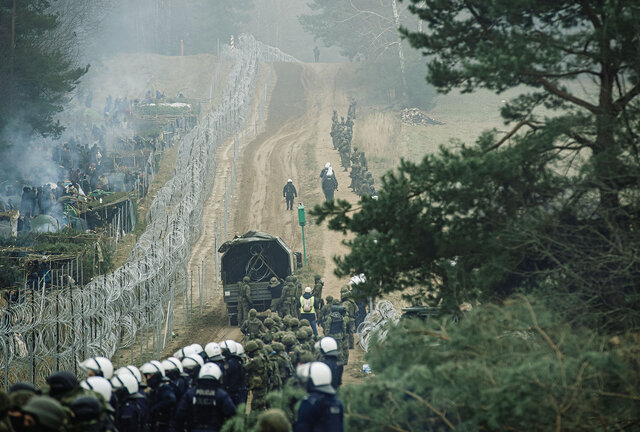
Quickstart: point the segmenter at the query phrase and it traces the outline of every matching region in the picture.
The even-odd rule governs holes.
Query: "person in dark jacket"
[[[317,343],[320,351],[321,357],[320,361],[326,364],[331,369],[332,377],[331,386],[337,390],[342,383],[342,378],[344,365],[341,359],[342,354],[335,339],[331,337],[324,337]]]
[[[326,199],[329,201],[334,199],[334,194],[337,189],[338,191],[338,183],[332,168],[330,167],[327,172],[322,181],[322,189]]]
[[[140,370],[145,377],[147,384],[150,389],[148,396],[148,424],[150,432],[167,432],[172,431],[172,419],[176,404],[176,397],[170,385],[169,379],[165,376],[163,367],[157,360],[143,365]]]
[[[319,362],[313,362],[309,365],[307,387],[308,394],[301,403],[298,409],[298,419],[294,426],[294,432],[342,432],[344,411],[341,401],[336,397],[334,388],[331,385],[332,376],[330,368],[326,364]]]
[[[147,419],[147,403],[146,396],[139,392],[139,384],[136,377],[132,374],[116,374],[111,380],[118,403],[118,407],[116,413],[115,424],[119,432],[129,432],[146,431]]]
[[[244,367],[242,358],[237,355],[237,345],[235,341],[231,340],[226,340],[219,345],[225,358],[224,379],[225,390],[227,391],[235,405],[246,403],[248,391],[246,371]]]
[[[219,432],[226,420],[236,414],[236,406],[227,392],[221,386],[220,380],[222,376],[222,370],[215,363],[206,363],[200,370],[196,385],[188,389],[181,399],[175,414],[175,425],[177,431],[198,432]]]
[[[295,187],[293,184],[292,179],[288,179],[287,183],[286,184],[283,189],[283,197],[285,197],[287,208],[285,209],[289,210],[293,210],[293,204],[294,198],[298,197],[297,196],[297,192]]]

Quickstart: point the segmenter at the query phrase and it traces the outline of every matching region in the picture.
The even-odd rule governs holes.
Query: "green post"
[[[303,251],[304,257],[304,261],[305,267],[307,263],[306,256],[306,246],[305,241],[304,226],[306,225],[306,221],[305,210],[304,206],[301,202],[298,207],[298,211],[299,225],[301,226],[302,230]]]

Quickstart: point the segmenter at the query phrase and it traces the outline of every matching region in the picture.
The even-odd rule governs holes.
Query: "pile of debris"
[[[443,125],[444,123],[434,120],[423,113],[420,109],[416,108],[406,108],[401,111],[400,116],[401,119],[404,124],[415,125]]]

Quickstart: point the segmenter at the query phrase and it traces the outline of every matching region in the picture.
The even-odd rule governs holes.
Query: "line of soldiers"
[[[333,148],[339,151],[342,166],[346,172],[349,169],[351,161],[351,144],[353,136],[353,127],[356,116],[356,101],[351,98],[346,121],[343,116],[338,122],[338,115],[336,110],[333,111],[331,131],[330,135],[332,138]]]
[[[8,395],[0,390],[0,430],[66,431],[157,432],[189,431],[216,432],[238,412],[237,406],[246,402],[251,390],[251,408],[253,412],[265,410],[266,391],[279,390],[285,385],[306,389],[308,393],[299,397],[298,401],[304,397],[297,416],[282,412],[265,416],[265,422],[284,424],[285,428],[271,430],[290,431],[290,422],[295,422],[294,430],[304,430],[310,424],[325,424],[324,428],[312,430],[342,431],[342,405],[335,395],[336,389],[341,383],[342,367],[338,359],[339,353],[335,340],[325,337],[314,346],[307,339],[299,340],[288,334],[282,342],[273,341],[267,346],[259,339],[251,340],[244,346],[232,340],[208,343],[204,348],[198,344],[186,346],[167,359],[147,362],[138,368],[132,364],[115,370],[110,360],[104,357],[92,357],[80,363],[80,368],[87,374],[82,381],[68,371],[56,371],[46,378],[46,385],[39,389],[28,383],[16,383],[10,389]],[[332,409],[327,412],[313,408],[317,399]],[[284,326],[283,330],[291,331],[295,326]]]
[[[351,182],[349,186],[358,196],[366,195],[375,196],[376,194],[373,175],[368,170],[368,166],[365,154],[356,147],[351,148],[353,133],[353,127],[356,116],[356,102],[353,98],[349,104],[347,119],[342,116],[339,122],[337,111],[333,111],[331,131],[330,134],[332,138],[333,148],[339,151],[341,163],[345,171],[350,171]]]

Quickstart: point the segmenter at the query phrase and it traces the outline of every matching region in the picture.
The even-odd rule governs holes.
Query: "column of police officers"
[[[226,421],[234,417],[240,404],[248,404],[252,412],[259,412],[257,430],[290,431],[341,431],[343,426],[343,407],[335,393],[342,383],[342,371],[349,358],[349,347],[353,347],[353,331],[357,308],[348,286],[342,288],[340,300],[329,295],[322,301],[323,283],[319,275],[315,277],[314,287],[302,288],[294,275],[285,281],[271,280],[272,289],[281,285],[282,296],[273,303],[273,310],[260,313],[251,308],[241,327],[244,338],[242,343],[230,340],[185,346],[166,359],[150,361],[139,367],[129,365],[115,370],[110,360],[103,357],[92,357],[78,364],[85,375],[79,378],[69,371],[57,371],[48,376],[42,389],[21,381],[12,385],[7,393],[0,391],[0,431],[113,431],[128,432],[219,431]],[[295,412],[293,407],[297,400],[292,401],[290,412],[267,408],[265,397],[268,392],[287,388],[306,389],[306,395]],[[324,337],[318,336],[317,325],[323,329]]]

